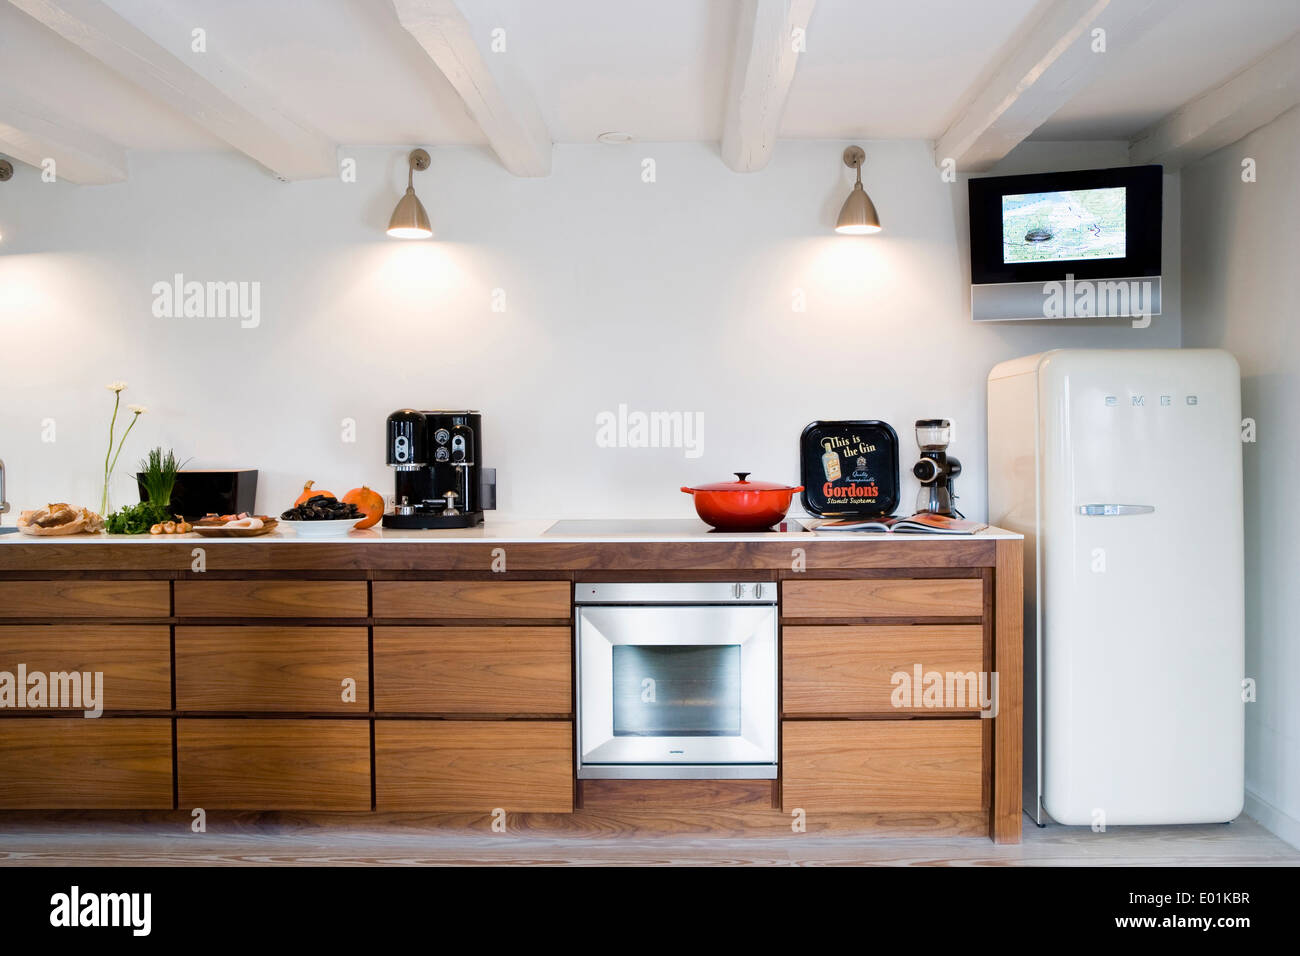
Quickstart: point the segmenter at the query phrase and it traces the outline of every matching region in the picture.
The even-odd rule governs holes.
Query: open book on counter
[[[972,535],[988,527],[986,523],[923,512],[908,516],[894,516],[875,518],[829,519],[808,524],[813,532],[839,532],[852,531],[875,532],[929,533],[960,535]]]

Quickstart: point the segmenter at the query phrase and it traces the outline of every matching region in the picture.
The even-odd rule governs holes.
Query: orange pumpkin
[[[362,487],[350,490],[341,500],[345,503],[354,504],[366,516],[355,524],[353,528],[360,529],[368,528],[379,522],[385,511],[385,502],[383,496],[363,485]]]
[[[330,498],[336,497],[332,492],[313,488],[314,482],[309,480],[304,485],[303,490],[294,503],[295,506],[303,503],[315,496],[320,495]]]

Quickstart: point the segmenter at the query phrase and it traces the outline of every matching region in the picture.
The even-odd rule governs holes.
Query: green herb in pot
[[[150,451],[148,457],[140,462],[138,478],[147,499],[137,504],[124,507],[105,518],[105,530],[111,534],[147,534],[154,525],[173,520],[170,511],[170,499],[177,475],[183,464],[177,460],[172,450],[165,451],[160,446]]]
[[[160,446],[150,451],[147,459],[140,462],[138,479],[145,492],[148,502],[156,504],[165,511],[170,505],[170,500],[178,472],[185,463],[177,461],[173,450],[164,451]]]

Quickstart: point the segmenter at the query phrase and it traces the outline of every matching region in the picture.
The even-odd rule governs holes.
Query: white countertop
[[[180,535],[112,535],[103,533],[62,536],[34,536],[15,533],[0,535],[0,547],[13,543],[32,544],[54,544],[157,543],[202,542],[204,546],[311,543],[370,544],[428,542],[576,543],[737,542],[806,542],[820,540],[856,541],[866,546],[885,540],[910,541],[1017,539],[1022,536],[1001,529],[987,528],[973,536],[911,533],[845,532],[818,533],[792,532],[724,533],[707,531],[624,534],[613,533],[572,535],[544,534],[556,519],[496,518],[489,516],[481,526],[464,529],[418,530],[396,530],[377,527],[329,537],[302,537],[282,523],[275,531],[262,536],[242,538],[203,537],[195,533]]]

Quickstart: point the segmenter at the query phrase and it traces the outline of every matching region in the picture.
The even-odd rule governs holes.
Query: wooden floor
[[[1056,826],[1040,829],[1025,820],[1023,844],[997,847],[983,837],[895,838],[844,833],[743,836],[593,835],[567,832],[487,832],[482,828],[431,829],[411,824],[273,822],[210,818],[207,833],[191,833],[188,818],[167,820],[79,819],[0,816],[0,866],[120,865],[499,865],[522,864],[563,865],[1079,865],[1300,865],[1300,853],[1245,816],[1230,825],[1115,828],[1106,833]]]

